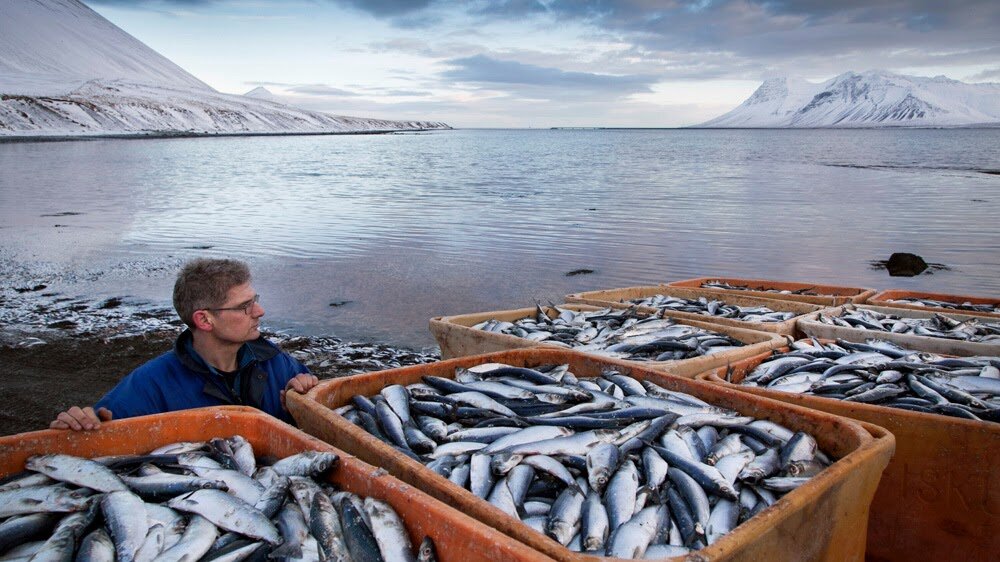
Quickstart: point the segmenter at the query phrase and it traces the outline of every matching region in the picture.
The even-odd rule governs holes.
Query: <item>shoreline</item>
[[[110,139],[125,140],[189,138],[236,137],[293,136],[372,135],[413,133],[454,130],[454,128],[441,128],[399,129],[348,131],[308,132],[246,132],[240,133],[176,132],[122,133],[75,135],[12,135],[8,136],[0,135],[0,143],[61,142],[89,140],[106,140]]]

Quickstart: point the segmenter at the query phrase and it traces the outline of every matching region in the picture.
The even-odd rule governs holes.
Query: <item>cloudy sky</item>
[[[84,0],[87,5],[216,89],[239,94],[261,85],[295,105],[340,114],[381,118],[443,120],[456,127],[527,127],[584,126],[669,127],[700,123],[736,107],[767,77],[791,75],[819,82],[844,72],[877,69],[924,76],[942,75],[969,82],[1000,81],[1000,3],[995,0],[741,0],[579,0],[453,1],[449,0]]]

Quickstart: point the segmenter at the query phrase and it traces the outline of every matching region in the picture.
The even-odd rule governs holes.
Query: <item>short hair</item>
[[[243,261],[228,259],[197,258],[186,263],[178,273],[173,290],[173,306],[184,323],[194,329],[193,315],[198,310],[223,306],[228,292],[232,288],[252,281],[249,266]]]

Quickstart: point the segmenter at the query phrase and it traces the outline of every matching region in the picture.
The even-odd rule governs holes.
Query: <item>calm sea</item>
[[[176,265],[193,256],[235,256],[252,262],[270,328],[308,335],[329,335],[420,347],[434,344],[426,326],[431,316],[530,306],[535,300],[560,302],[565,293],[670,281],[706,274],[992,295],[1000,292],[1000,129],[983,130],[465,130],[387,135],[118,140],[0,144],[0,277],[5,279],[0,306],[12,306],[14,290],[44,283],[48,295],[97,300],[116,296],[151,306],[167,306]],[[910,251],[949,268],[913,278],[892,278],[869,264],[896,251]],[[583,268],[594,273],[566,276]]]

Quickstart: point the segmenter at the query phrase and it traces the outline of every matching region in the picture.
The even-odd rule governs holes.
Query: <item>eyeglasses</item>
[[[244,314],[249,316],[255,305],[259,303],[260,298],[260,294],[255,294],[252,299],[235,307],[213,308],[207,308],[204,310],[213,311],[224,311],[228,310],[237,311],[242,311]]]

